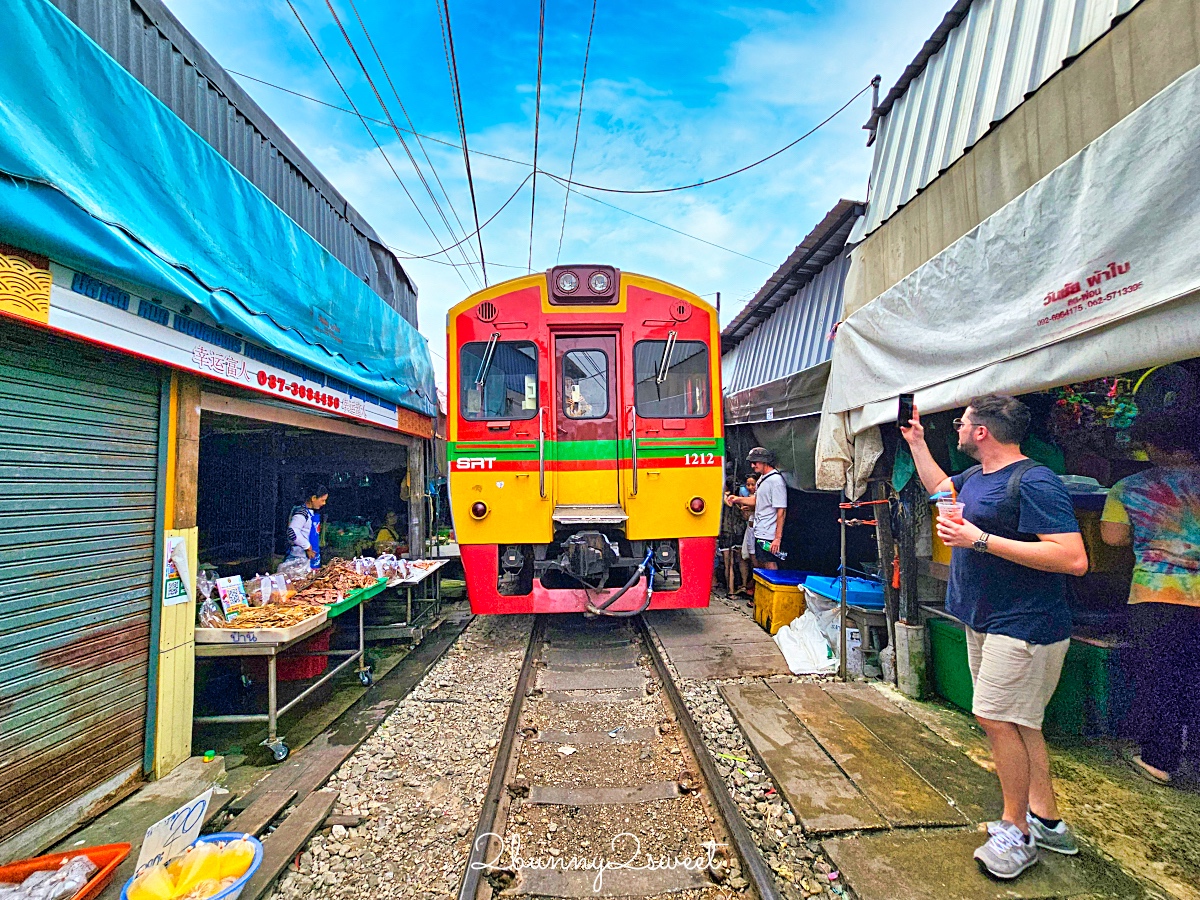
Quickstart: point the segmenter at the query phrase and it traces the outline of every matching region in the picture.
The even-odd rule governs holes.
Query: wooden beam
[[[406,435],[349,422],[336,417],[315,415],[306,412],[205,391],[200,394],[200,408],[204,411],[261,421],[406,446],[413,444],[413,439]]]
[[[200,428],[201,394],[199,378],[178,372],[173,375],[175,386],[173,399],[176,408],[172,410],[174,429],[173,483],[167,486],[173,493],[171,506],[173,522],[167,526],[176,529],[194,528],[197,524],[197,500]]]

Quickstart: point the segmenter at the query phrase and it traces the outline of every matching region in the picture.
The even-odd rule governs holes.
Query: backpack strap
[[[1027,458],[1017,462],[1014,466],[1007,483],[1004,504],[1004,512],[1006,520],[1012,523],[1012,531],[1019,540],[1027,540],[1019,530],[1021,503],[1020,492],[1022,480],[1025,474],[1031,470],[1039,467],[1048,468],[1035,460]]]
[[[982,471],[982,464],[975,464],[962,473],[962,484],[965,485],[966,481]]]

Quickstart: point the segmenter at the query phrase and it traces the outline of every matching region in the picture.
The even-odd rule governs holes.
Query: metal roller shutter
[[[0,842],[119,776],[142,766],[146,730],[161,378],[158,371],[133,359],[0,322],[0,810]]]

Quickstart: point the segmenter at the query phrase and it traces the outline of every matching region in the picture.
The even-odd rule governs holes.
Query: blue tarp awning
[[[431,358],[424,337],[46,0],[16,0],[7,6],[0,41],[0,240],[41,254],[97,277],[117,278],[195,303],[226,329],[404,407],[433,417],[437,410]]]

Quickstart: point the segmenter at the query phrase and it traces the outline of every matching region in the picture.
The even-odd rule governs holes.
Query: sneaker
[[[1079,853],[1079,848],[1071,830],[1063,820],[1053,829],[1047,827],[1031,813],[1027,813],[1027,820],[1032,838],[1039,848],[1065,855],[1075,855]]]
[[[1014,879],[1038,862],[1039,858],[1037,846],[1032,839],[1028,840],[1015,825],[1004,822],[1002,826],[992,833],[988,841],[974,852],[974,857],[988,873],[999,879],[1008,880]]]

